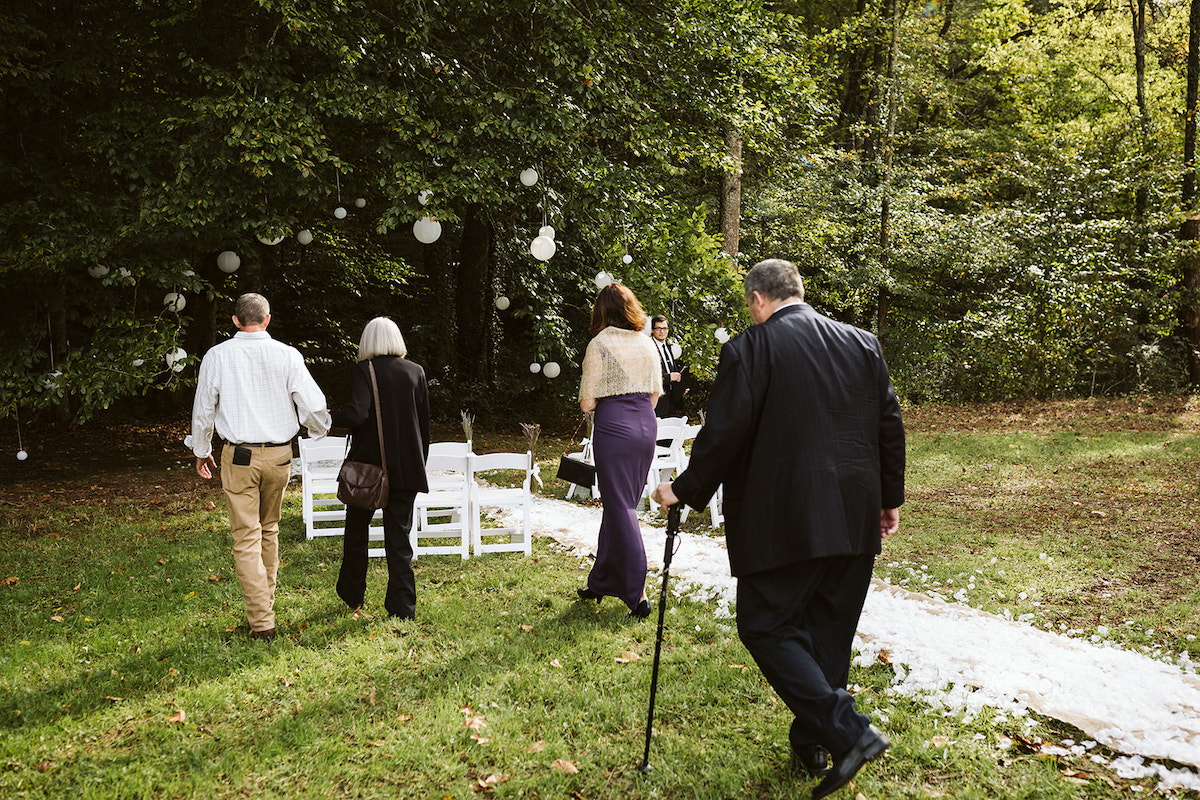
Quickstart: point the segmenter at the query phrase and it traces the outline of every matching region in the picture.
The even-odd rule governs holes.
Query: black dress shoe
[[[827,796],[848,783],[866,763],[880,756],[890,746],[890,742],[875,726],[869,726],[867,730],[851,749],[844,755],[835,759],[833,767],[822,781],[813,791],[812,797],[816,800]]]
[[[576,590],[580,599],[585,601],[590,600],[595,600],[598,605],[604,596],[590,589],[590,587],[585,586]]]
[[[651,611],[651,607],[647,599],[642,599],[639,603],[627,616],[631,618],[644,619],[648,617]]]
[[[829,771],[829,752],[822,746],[815,744],[803,744],[798,746],[792,745],[792,761],[793,767],[811,778],[819,778],[825,776]]]
[[[269,642],[273,641],[276,637],[276,631],[274,627],[261,631],[257,631],[251,630],[248,636],[252,639],[257,639]]]

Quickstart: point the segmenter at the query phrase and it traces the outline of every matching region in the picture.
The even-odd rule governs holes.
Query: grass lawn
[[[270,645],[248,640],[220,488],[196,479],[181,448],[111,470],[55,475],[3,467],[0,526],[0,797],[258,797],[801,798],[813,785],[789,769],[786,713],[713,603],[674,601],[668,612],[649,776],[639,774],[655,631],[654,620],[629,621],[620,603],[582,604],[573,596],[589,565],[546,539],[535,539],[533,559],[502,553],[477,558],[425,557],[417,561],[418,621],[399,623],[370,615],[381,608],[385,567],[372,564],[366,614],[352,615],[333,594],[341,540],[304,540],[297,487],[285,504],[277,614],[281,637]],[[876,568],[880,578],[1075,636],[1101,636],[1165,660],[1200,659],[1196,457],[1200,450],[1200,416],[1185,398],[909,410],[909,500]],[[892,668],[881,663],[851,670],[861,708],[884,716],[893,747],[838,798],[1131,798],[1156,794],[1154,780],[1128,781],[1082,757],[1047,757],[1030,746],[1081,736],[1053,720],[965,720],[889,692]],[[476,451],[524,448],[519,429],[476,432]],[[537,448],[545,475],[571,442],[544,432]],[[708,515],[692,514],[685,528],[703,534]],[[562,498],[566,486],[547,479],[545,494]]]

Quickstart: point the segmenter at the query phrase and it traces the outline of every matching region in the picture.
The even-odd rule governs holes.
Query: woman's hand
[[[595,411],[597,404],[597,400],[594,398],[586,398],[580,401],[580,407],[583,412],[587,413]]]

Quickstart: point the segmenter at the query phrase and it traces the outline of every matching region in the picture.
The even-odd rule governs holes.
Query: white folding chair
[[[471,442],[434,442],[429,445],[429,455],[467,456],[471,454]]]
[[[690,459],[690,455],[688,451],[688,443],[693,440],[702,427],[702,425],[697,425],[685,424],[677,456],[679,464],[677,468],[677,473],[681,473],[686,470]],[[686,521],[688,514],[691,509],[686,504],[683,508],[681,516],[681,522]]]
[[[420,555],[459,554],[463,560],[468,558],[471,529],[470,516],[471,497],[468,485],[471,455],[444,455],[431,453],[426,462],[429,492],[418,494],[414,505],[414,518],[410,536],[414,560]],[[421,539],[437,541],[432,544],[422,544]]]
[[[647,477],[646,488],[643,495],[646,499],[648,509],[652,506],[650,495],[663,478],[664,474],[670,475],[681,468],[681,458],[683,454],[683,439],[686,428],[686,417],[668,417],[658,419],[655,452]],[[667,442],[660,445],[656,442]]]
[[[331,437],[318,440],[303,438],[298,439],[300,458],[302,497],[302,514],[307,539],[323,536],[344,536],[345,507],[337,497],[337,476],[346,453],[346,437]],[[369,541],[383,541],[382,519],[382,510],[377,510],[371,521],[369,532]],[[385,550],[381,547],[367,550],[370,557],[382,557]]]
[[[477,455],[472,458],[470,488],[473,494],[471,519],[472,529],[472,545],[475,555],[490,552],[522,552],[527,556],[531,555],[531,505],[532,453],[497,453]],[[483,527],[484,508],[489,509],[512,509],[520,512],[520,519],[509,525],[501,527]],[[518,472],[522,483],[514,487],[479,482],[478,478],[485,473],[501,473],[506,474],[490,476],[492,480],[505,477],[512,481],[514,472]]]

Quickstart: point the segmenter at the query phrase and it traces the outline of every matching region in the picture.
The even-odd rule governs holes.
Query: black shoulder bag
[[[376,413],[379,444],[382,465],[378,465],[346,459],[339,472],[337,498],[346,505],[367,510],[374,510],[388,505],[389,489],[384,437],[382,425],[382,413],[373,362],[367,361],[371,380]]]

